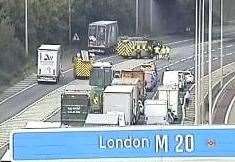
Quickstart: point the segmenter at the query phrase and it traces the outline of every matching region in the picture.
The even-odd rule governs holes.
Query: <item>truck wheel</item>
[[[141,54],[139,52],[137,55],[137,59],[140,59],[141,58]]]

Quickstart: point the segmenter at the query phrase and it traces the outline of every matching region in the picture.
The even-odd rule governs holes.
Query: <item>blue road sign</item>
[[[165,127],[148,127],[102,128],[60,129],[28,130],[23,130],[12,133],[11,146],[13,160],[38,160],[73,159],[113,158],[130,158],[165,157],[235,157],[235,127],[220,127],[218,126],[208,127],[203,126],[191,127],[173,126]]]

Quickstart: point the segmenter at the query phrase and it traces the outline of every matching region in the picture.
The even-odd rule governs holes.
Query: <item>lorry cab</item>
[[[168,85],[178,86],[180,90],[181,89],[182,90],[185,86],[185,81],[184,74],[179,71],[165,71],[163,74],[163,80],[162,78],[163,85],[169,86]]]
[[[154,71],[145,71],[145,87],[147,91],[152,91],[153,88],[157,85],[158,79],[157,73]]]
[[[37,81],[40,82],[52,82],[57,83],[59,80],[61,69],[61,59],[62,53],[61,46],[59,45],[41,45],[38,49],[38,64]]]

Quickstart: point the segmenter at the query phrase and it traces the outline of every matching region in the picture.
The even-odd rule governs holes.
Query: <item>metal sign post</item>
[[[204,11],[205,7],[205,0],[202,0],[202,42],[201,46],[202,44],[201,49],[202,49],[201,53],[202,51],[201,66],[201,81],[200,79],[201,85],[201,103],[202,103],[201,107],[202,111],[201,110],[202,114],[202,123],[204,123],[204,114],[205,110],[204,103],[204,94],[203,96],[204,92],[203,86],[204,82],[203,84],[202,79],[204,76],[204,36],[205,32],[203,31],[205,31],[204,27],[205,29],[204,23],[205,9]]]
[[[139,0],[136,0],[136,36],[138,34],[139,28],[138,30],[139,26],[139,12],[138,14],[139,10]]]
[[[209,123],[211,126],[212,122],[212,103],[213,105],[212,100],[212,55],[211,50],[212,44],[211,46],[212,40],[212,9],[213,5],[212,0],[209,0],[209,23],[208,40],[208,44],[209,60],[208,68],[209,70],[209,94],[208,98],[209,104]]]
[[[220,49],[221,47],[220,53],[221,63],[220,61],[221,71],[221,89],[223,86],[223,0],[220,0],[221,4],[220,6],[221,10],[220,13],[221,11],[221,35],[220,46],[221,46]]]
[[[71,22],[71,0],[68,1],[69,5],[68,3],[69,7],[68,5],[69,9],[69,43],[71,49],[71,43],[72,39],[71,41],[72,37],[72,33],[71,29],[72,31]]]
[[[199,118],[198,109],[198,56],[197,58],[198,54],[198,0],[196,0],[195,13],[195,22],[196,20],[195,25],[195,123],[197,126],[198,122],[198,116]]]
[[[28,0],[25,0],[25,56],[28,57]]]

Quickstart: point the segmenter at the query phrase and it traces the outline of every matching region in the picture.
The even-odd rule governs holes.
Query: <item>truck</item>
[[[117,43],[118,35],[118,26],[117,21],[97,21],[89,24],[88,31],[88,48],[90,53],[97,54],[106,54],[112,52],[115,47]]]
[[[163,74],[163,80],[162,78],[163,85],[174,85],[178,86],[180,90],[183,90],[186,84],[185,85],[185,81],[184,74],[179,71],[165,71]]]
[[[167,46],[162,43],[157,42],[156,40],[152,40],[148,38],[142,37],[133,37],[123,36],[125,37],[120,37],[117,44],[116,51],[117,55],[121,56],[125,58],[135,58],[139,59],[144,57],[153,58],[154,56],[158,59],[161,58],[165,58],[169,59],[169,53],[171,52],[171,48]]]
[[[86,118],[88,114],[90,111],[90,100],[89,91],[79,89],[78,85],[68,85],[65,89],[63,93],[61,95],[61,121],[62,125],[66,125],[83,126],[85,123]]]
[[[107,86],[111,85],[112,79],[113,74],[112,67],[111,63],[107,62],[94,62],[96,63],[92,64],[91,74],[89,82],[89,84],[91,87],[90,96],[90,100],[91,112],[94,113],[103,113],[103,94],[104,90]]]
[[[52,82],[57,83],[59,80],[61,72],[61,60],[62,54],[61,45],[50,45],[42,44],[38,49],[38,62],[37,77],[37,81],[40,82]]]
[[[152,91],[154,87],[158,85],[160,83],[159,76],[157,71],[156,64],[152,62],[144,64],[143,64],[133,69],[136,70],[140,70],[144,72],[144,76],[145,84],[146,91]]]
[[[146,100],[144,104],[144,108],[145,120],[147,125],[157,124],[161,124],[165,125],[169,124],[173,122],[173,118],[172,118],[170,113],[169,113],[167,105],[167,101],[165,100],[161,100],[149,99],[147,100]]]
[[[121,77],[122,79],[131,78],[137,78],[139,80],[137,86],[139,94],[139,99],[143,102],[145,100],[146,96],[145,80],[145,73],[143,71],[139,70],[122,70],[121,73]],[[133,81],[132,85],[134,83]]]
[[[106,87],[106,88],[103,95],[103,113],[112,112],[112,111],[123,112],[125,116],[125,120],[128,125],[136,124],[140,116],[140,107],[138,104],[137,89],[135,86],[131,85],[113,85]]]
[[[171,111],[174,117],[174,119],[178,119],[180,118],[182,114],[181,107],[181,102],[179,92],[179,87],[176,85],[162,85],[158,87],[158,99],[161,100],[166,100],[167,102],[167,106],[169,110],[170,111]]]
[[[85,50],[81,50],[81,52],[79,52],[74,56],[72,61],[73,63],[73,75],[75,79],[88,79],[90,76],[90,72],[92,68],[92,65],[95,61],[94,55],[87,53],[89,52]]]

